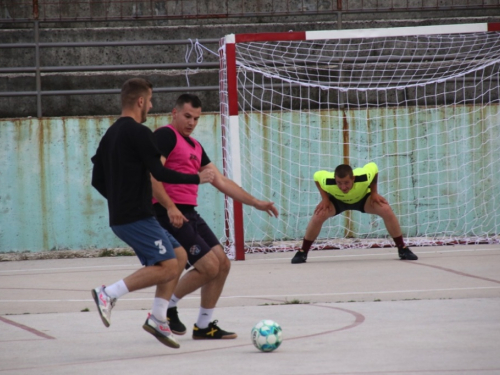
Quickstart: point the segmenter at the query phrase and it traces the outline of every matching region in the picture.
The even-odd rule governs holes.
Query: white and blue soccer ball
[[[251,331],[251,338],[253,343],[255,347],[261,351],[266,352],[272,352],[280,346],[282,342],[282,329],[279,324],[271,320],[262,320],[256,324]]]

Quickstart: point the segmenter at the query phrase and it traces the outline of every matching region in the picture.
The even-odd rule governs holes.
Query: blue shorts
[[[170,233],[161,227],[156,218],[151,217],[127,224],[111,226],[111,228],[116,235],[133,249],[143,266],[152,266],[162,261],[177,258],[173,249],[181,246]]]

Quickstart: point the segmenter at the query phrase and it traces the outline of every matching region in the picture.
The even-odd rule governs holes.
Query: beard
[[[148,112],[147,107],[144,107],[141,112],[141,123],[144,123],[147,119],[147,114]]]

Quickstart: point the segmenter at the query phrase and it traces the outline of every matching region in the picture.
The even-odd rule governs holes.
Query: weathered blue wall
[[[115,121],[116,117],[81,117],[77,118],[16,119],[0,120],[0,252],[19,251],[38,251],[62,249],[87,249],[125,246],[109,229],[106,201],[91,186],[92,157],[104,132]],[[222,165],[220,141],[220,129],[218,116],[206,113],[196,131],[196,135],[215,164]],[[222,233],[223,223],[218,220],[223,214],[224,196],[209,185],[201,185],[200,190],[200,201],[204,203],[200,210],[216,233]],[[169,116],[156,115],[149,117],[146,124],[153,129],[169,123]]]
[[[376,108],[365,111],[345,111],[346,121],[349,125],[350,160],[354,167],[370,160],[376,161],[380,168],[379,191],[388,198],[399,218],[406,236],[439,235],[445,233],[461,233],[465,235],[498,235],[500,228],[500,216],[498,212],[500,176],[497,169],[500,158],[500,106],[494,105],[477,110],[473,107],[459,106],[444,109],[434,108],[412,114],[410,107],[398,110]],[[0,252],[41,251],[57,249],[87,249],[125,246],[109,229],[106,202],[90,185],[92,157],[103,134],[117,117],[81,117],[77,118],[17,119],[0,121]],[[267,147],[242,165],[244,178],[243,187],[259,198],[273,200],[280,211],[280,220],[272,219],[250,207],[245,208],[246,237],[264,240],[300,238],[319,198],[311,177],[316,169],[332,169],[343,160],[342,112],[333,111],[329,113],[310,111],[291,123],[309,124],[294,135],[295,130],[284,131],[285,118],[272,120],[266,114],[249,116],[258,124],[259,134],[241,133],[242,156],[261,149],[261,143],[266,142]],[[344,237],[346,228],[359,236],[386,235],[384,224],[369,215],[353,214],[354,222],[344,218],[331,220],[320,235],[326,238]],[[210,185],[201,185],[199,211],[220,238],[224,236],[224,196]],[[203,115],[195,133],[214,163],[222,170],[220,115],[207,113]],[[153,129],[169,123],[169,115],[151,115],[146,124]],[[329,159],[320,155],[332,155]]]
[[[447,241],[453,239],[468,241],[499,239],[500,229],[500,198],[498,164],[500,157],[500,107],[497,103],[483,106],[469,105],[358,109],[344,110],[331,109],[294,112],[270,112],[257,116],[253,114],[240,116],[240,128],[243,187],[256,196],[266,195],[276,202],[281,214],[280,219],[276,221],[245,207],[245,239],[256,247],[266,242],[301,239],[320,197],[312,179],[315,171],[324,169],[332,171],[347,158],[350,165],[360,167],[372,160],[379,166],[378,190],[390,203],[399,220],[405,237],[419,237],[419,244],[431,239]],[[323,226],[318,239],[333,240],[347,237],[364,238],[387,238],[387,232],[382,218],[352,211],[327,221]]]

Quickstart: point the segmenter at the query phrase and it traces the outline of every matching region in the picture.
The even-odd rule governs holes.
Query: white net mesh
[[[484,33],[309,41],[236,43],[236,50],[242,187],[257,198],[274,201],[281,215],[277,220],[249,207],[244,208],[245,247],[247,251],[265,251],[293,249],[298,247],[320,197],[312,178],[316,170],[334,170],[337,165],[345,163],[357,168],[373,160],[379,167],[378,190],[390,203],[399,220],[407,243],[414,245],[457,243],[498,242],[500,231],[500,176],[498,172],[500,157],[500,33]],[[388,246],[393,244],[380,217],[349,211],[326,221],[313,248]],[[229,124],[226,69],[224,60],[221,71],[221,91],[223,126]],[[235,147],[229,127],[225,127],[225,171],[230,178],[233,174],[231,157]],[[228,243],[232,244],[232,207],[228,207]]]

